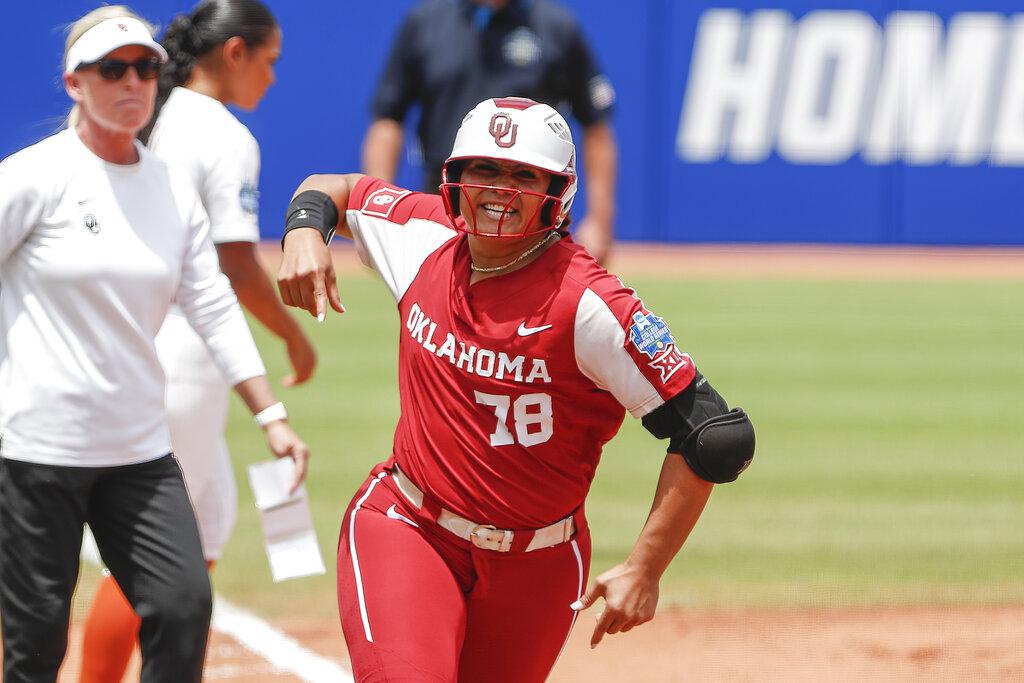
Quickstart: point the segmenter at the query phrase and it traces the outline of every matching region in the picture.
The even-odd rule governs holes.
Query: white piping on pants
[[[581,554],[576,539],[572,539],[571,543],[577,563],[578,571],[578,587],[576,600],[581,600],[583,593],[583,570]],[[573,627],[580,611],[572,610],[572,617],[568,631],[561,647],[555,661],[559,658],[567,643]]]
[[[367,613],[360,571],[355,543],[355,516],[374,488],[387,473],[382,472],[371,483],[364,495],[359,499],[350,516],[350,525],[349,534],[350,550],[360,610],[365,636],[368,642],[373,642],[372,636]]]

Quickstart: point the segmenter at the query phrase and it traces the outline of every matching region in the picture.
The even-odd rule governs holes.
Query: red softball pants
[[[577,516],[577,532],[568,542],[529,552],[501,552],[479,548],[442,527],[401,493],[390,474],[379,465],[354,497],[344,517],[339,541],[337,582],[339,611],[356,681],[382,681],[524,683],[545,680],[566,641],[577,615],[569,606],[585,591],[590,559],[590,536],[581,514]]]

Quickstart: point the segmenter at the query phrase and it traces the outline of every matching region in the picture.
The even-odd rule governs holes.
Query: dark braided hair
[[[242,39],[247,48],[252,49],[264,44],[277,27],[277,22],[270,10],[260,0],[204,0],[189,14],[175,16],[160,41],[168,54],[168,59],[161,69],[154,113],[150,123],[139,135],[140,141],[147,142],[160,110],[167,100],[173,88],[187,83],[197,62],[210,51],[236,36]]]

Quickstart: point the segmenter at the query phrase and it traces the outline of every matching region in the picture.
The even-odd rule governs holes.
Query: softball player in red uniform
[[[391,457],[377,466],[355,496],[343,519],[338,558],[338,601],[345,635],[357,680],[541,681],[548,675],[580,610],[601,596],[606,600],[591,642],[652,619],[661,575],[695,524],[715,482],[733,481],[753,458],[754,431],[742,409],[731,410],[678,346],[666,322],[649,310],[635,292],[597,264],[564,230],[577,183],[574,148],[566,121],[553,109],[530,100],[510,98],[484,101],[466,116],[443,172],[442,197],[422,195],[361,175],[313,176],[302,183],[289,211],[279,285],[285,302],[323,317],[328,302],[342,312],[326,243],[335,230],[353,239],[362,260],[380,274],[397,301],[400,319],[399,374],[401,412]],[[627,560],[599,576],[585,594],[591,547],[583,506],[604,445],[617,431],[627,410],[659,438],[671,438],[649,519]]]

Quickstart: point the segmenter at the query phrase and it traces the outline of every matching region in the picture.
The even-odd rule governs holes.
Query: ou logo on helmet
[[[518,124],[514,124],[508,113],[500,112],[493,115],[490,121],[488,131],[490,135],[494,138],[496,145],[502,148],[509,148],[515,145],[517,136]],[[508,140],[504,139],[508,136]]]

